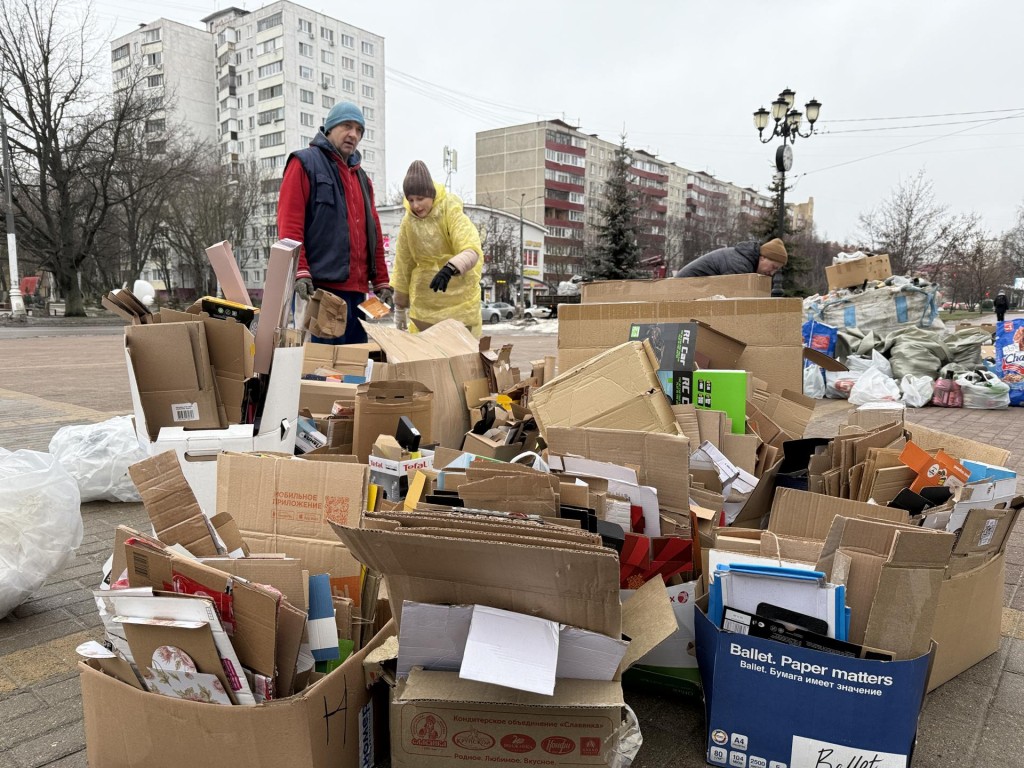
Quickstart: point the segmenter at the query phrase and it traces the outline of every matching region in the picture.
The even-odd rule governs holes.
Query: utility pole
[[[519,288],[517,304],[517,316],[522,319],[525,313],[524,286],[525,261],[524,220],[524,214],[525,192],[521,194],[520,207],[520,227],[519,260]]]
[[[24,303],[19,286],[19,282],[15,228],[13,208],[13,182],[6,121],[3,109],[0,107],[0,137],[2,144],[4,176],[6,192],[6,220],[10,281],[9,299],[13,316],[22,316],[26,314]]]

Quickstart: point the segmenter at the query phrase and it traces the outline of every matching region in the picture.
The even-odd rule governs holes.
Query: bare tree
[[[868,213],[862,213],[859,218],[861,236],[872,251],[889,254],[894,274],[915,274],[927,265],[940,265],[947,256],[956,252],[964,247],[977,223],[973,215],[954,215],[936,201],[932,183],[921,169],[913,178],[898,184],[889,197]]]
[[[10,137],[14,157],[13,184],[17,191],[15,210],[19,218],[20,244],[43,268],[52,272],[69,315],[84,315],[84,302],[79,280],[81,266],[89,258],[104,258],[97,248],[102,232],[120,198],[114,184],[116,159],[125,151],[130,127],[143,122],[160,107],[140,94],[137,81],[129,83],[114,96],[103,95],[96,85],[97,60],[105,44],[103,36],[94,34],[87,7],[80,18],[72,18],[66,3],[61,0],[8,0],[0,4],[0,105],[11,118]]]
[[[492,209],[485,222],[478,224],[484,258],[484,270],[494,283],[496,299],[507,301],[511,299],[513,285],[518,291],[518,283],[520,266],[519,253],[519,225],[505,216],[501,216]]]
[[[1024,203],[1017,209],[1017,218],[1013,226],[1002,235],[1001,242],[1003,257],[1013,272],[1013,277],[1024,277]]]
[[[264,231],[254,238],[250,230],[257,224],[262,200],[263,173],[255,163],[234,170],[229,166],[220,163],[217,157],[208,155],[178,186],[168,201],[165,234],[168,245],[174,250],[182,270],[187,273],[198,296],[215,294],[216,280],[204,248],[223,240],[231,241],[238,256],[243,253],[242,243],[264,242],[268,246],[277,240],[275,225],[267,224],[271,231]],[[245,266],[243,257],[239,266]]]

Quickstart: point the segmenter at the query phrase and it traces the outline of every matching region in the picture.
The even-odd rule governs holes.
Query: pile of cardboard
[[[550,359],[517,371],[509,348],[476,342],[459,323],[445,322],[415,336],[372,325],[368,345],[276,350],[268,389],[287,386],[304,441],[299,456],[251,444],[241,448],[205,429],[214,477],[195,475],[185,452],[163,453],[133,468],[157,537],[119,531],[109,588],[98,595],[110,642],[82,667],[90,760],[103,765],[174,765],[186,760],[184,747],[161,734],[145,745],[136,733],[139,716],[155,731],[167,719],[196,734],[211,755],[237,762],[238,754],[353,768],[389,754],[393,766],[446,766],[470,760],[573,765],[629,764],[643,728],[624,708],[622,680],[649,681],[703,694],[707,712],[707,761],[717,765],[813,764],[827,752],[831,764],[857,764],[867,752],[907,762],[925,694],[998,648],[1005,543],[1021,506],[1005,451],[903,423],[900,410],[864,407],[832,438],[805,437],[815,404],[798,393],[803,353],[799,302],[767,299],[768,281],[755,275],[643,284],[654,300],[638,302],[634,284],[587,286],[583,305],[563,307],[558,376]],[[205,638],[186,655],[206,674],[231,646],[223,707],[195,702],[146,681],[153,649],[185,645],[189,631]],[[248,678],[253,700],[241,699],[235,684]],[[291,352],[294,378],[283,380]],[[282,440],[290,419],[276,422]],[[734,289],[741,298],[712,298]]]

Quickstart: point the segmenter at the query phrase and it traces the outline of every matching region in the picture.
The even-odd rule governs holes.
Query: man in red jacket
[[[278,236],[301,242],[295,289],[296,296],[306,299],[319,287],[344,299],[349,309],[345,336],[334,339],[312,338],[316,342],[338,344],[364,343],[368,339],[359,321],[358,304],[366,299],[367,290],[375,292],[380,299],[390,304],[393,298],[384,253],[380,222],[376,211],[372,183],[360,166],[361,155],[356,149],[364,134],[365,120],[359,107],[349,102],[340,102],[331,108],[322,128],[307,148],[291,153],[287,162],[278,200]]]

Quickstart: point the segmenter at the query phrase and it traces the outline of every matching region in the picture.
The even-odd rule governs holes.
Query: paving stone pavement
[[[141,505],[95,502],[81,506],[86,534],[74,560],[13,613],[0,621],[0,768],[86,767],[81,701],[74,649],[81,642],[103,636],[91,597],[118,524],[144,526],[146,517]],[[0,336],[0,448],[46,450],[54,431],[66,424],[94,423],[131,410],[121,337],[102,327],[93,333],[80,323],[73,326],[74,334],[54,330],[56,324],[32,326],[32,333]],[[914,768],[1024,766],[1024,597],[1024,530],[1015,532],[1008,548],[1001,651],[929,695],[922,716]],[[627,698],[643,725],[644,743],[635,768],[687,768],[705,765],[703,709],[698,699],[627,689]],[[1012,452],[1010,466],[1024,475],[1024,412],[926,409],[909,413],[910,420],[1006,448]],[[556,337],[533,335],[495,339],[516,344],[514,362],[521,365],[556,352]],[[813,434],[831,435],[845,419],[846,403],[823,402],[809,428]]]

